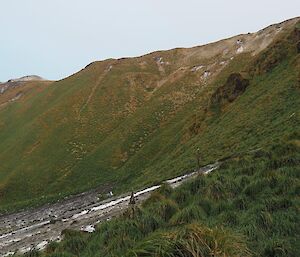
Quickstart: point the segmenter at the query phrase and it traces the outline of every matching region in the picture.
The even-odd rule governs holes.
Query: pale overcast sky
[[[264,27],[293,17],[300,16],[300,0],[253,0],[249,1],[225,0],[111,0],[104,1],[97,0],[0,0],[0,81],[5,81],[11,78],[34,74],[50,79],[60,79],[74,73],[93,61],[113,57],[138,56],[152,51],[177,47],[187,47],[204,44],[238,34],[256,31]]]

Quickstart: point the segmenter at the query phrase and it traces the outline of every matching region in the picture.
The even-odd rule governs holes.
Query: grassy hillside
[[[6,105],[0,109],[0,209],[4,211],[42,203],[57,199],[63,196],[97,187],[110,188],[115,192],[122,192],[132,188],[140,188],[186,172],[197,167],[196,157],[197,149],[200,148],[202,165],[233,154],[256,148],[264,147],[275,141],[285,138],[293,137],[297,130],[300,103],[299,90],[299,28],[296,24],[299,19],[294,19],[281,24],[272,26],[256,33],[238,36],[200,47],[159,52],[136,58],[103,61],[90,64],[83,70],[65,79],[43,87],[36,86],[17,101]],[[0,95],[0,100],[6,95]]]
[[[166,185],[162,187],[140,206],[136,208],[133,215],[132,208],[124,212],[122,216],[98,225],[95,233],[90,234],[82,232],[64,231],[64,240],[60,243],[51,242],[43,253],[31,252],[25,256],[65,257],[72,256],[140,256],[158,256],[162,257],[183,256],[224,256],[235,256],[292,257],[300,255],[299,217],[300,161],[299,150],[299,140],[290,139],[285,143],[279,143],[271,145],[267,148],[232,159],[223,163],[219,169],[208,175],[201,175],[194,180],[186,183],[174,190]]]

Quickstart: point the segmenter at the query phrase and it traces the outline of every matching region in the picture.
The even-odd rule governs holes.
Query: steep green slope
[[[299,30],[295,25],[299,19],[294,19],[278,25],[269,27],[257,33],[239,36],[204,46],[187,49],[177,49],[164,52],[158,52],[136,58],[114,60],[92,63],[78,73],[61,81],[55,82],[39,92],[30,92],[19,101],[0,109],[0,205],[2,210],[15,208],[49,201],[69,194],[87,190],[96,186],[105,188],[110,187],[115,191],[120,192],[133,188],[139,188],[196,168],[195,149],[200,148],[202,157],[201,162],[206,163],[239,152],[264,146],[283,137],[295,133],[299,120],[299,57],[297,46],[299,39]],[[240,91],[238,82],[231,83],[230,77],[234,74],[247,81],[247,87]],[[217,93],[219,101],[215,101]]]

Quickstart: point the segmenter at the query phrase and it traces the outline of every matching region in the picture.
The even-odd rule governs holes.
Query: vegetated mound
[[[288,143],[279,142],[270,146],[266,149],[262,149],[248,153],[222,163],[221,167],[208,175],[201,175],[192,181],[186,183],[175,189],[165,185],[156,192],[140,206],[136,206],[134,212],[131,207],[119,217],[98,225],[95,232],[90,235],[82,232],[68,231],[61,243],[50,243],[43,254],[32,252],[26,256],[74,256],[163,256],[253,256],[279,256],[292,257],[300,255],[299,238],[299,177],[300,152],[299,146],[293,138],[285,138]]]
[[[51,86],[41,86],[42,81],[31,81],[32,88],[17,101],[7,102],[0,109],[0,209],[6,211],[56,200],[67,195],[84,191],[96,187],[112,187],[115,193],[144,187],[197,168],[198,147],[201,155],[201,165],[252,148],[262,147],[279,138],[295,133],[299,120],[299,55],[297,49],[296,30],[299,17],[267,28],[256,33],[241,35],[203,46],[185,49],[181,48],[156,52],[136,58],[111,59],[91,64],[79,72],[63,80],[51,83]],[[209,109],[213,96],[221,101],[222,112],[213,112]],[[0,96],[0,102],[8,92]],[[272,55],[279,56],[273,60]]]

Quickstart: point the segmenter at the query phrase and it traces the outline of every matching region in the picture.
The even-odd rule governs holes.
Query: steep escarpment
[[[296,18],[267,28],[256,33],[241,35],[203,46],[186,49],[177,49],[156,52],[136,58],[113,59],[92,63],[79,72],[63,80],[50,83],[46,86],[41,86],[40,82],[30,82],[31,87],[24,96],[6,104],[0,110],[0,205],[2,210],[6,210],[50,201],[67,195],[96,187],[111,188],[115,192],[120,192],[133,188],[139,188],[185,172],[196,167],[195,153],[198,147],[201,151],[201,163],[205,163],[238,152],[267,145],[272,140],[291,136],[297,129],[299,99],[297,62],[299,58],[297,51],[297,23],[300,19]],[[1,101],[9,91],[0,96]]]

